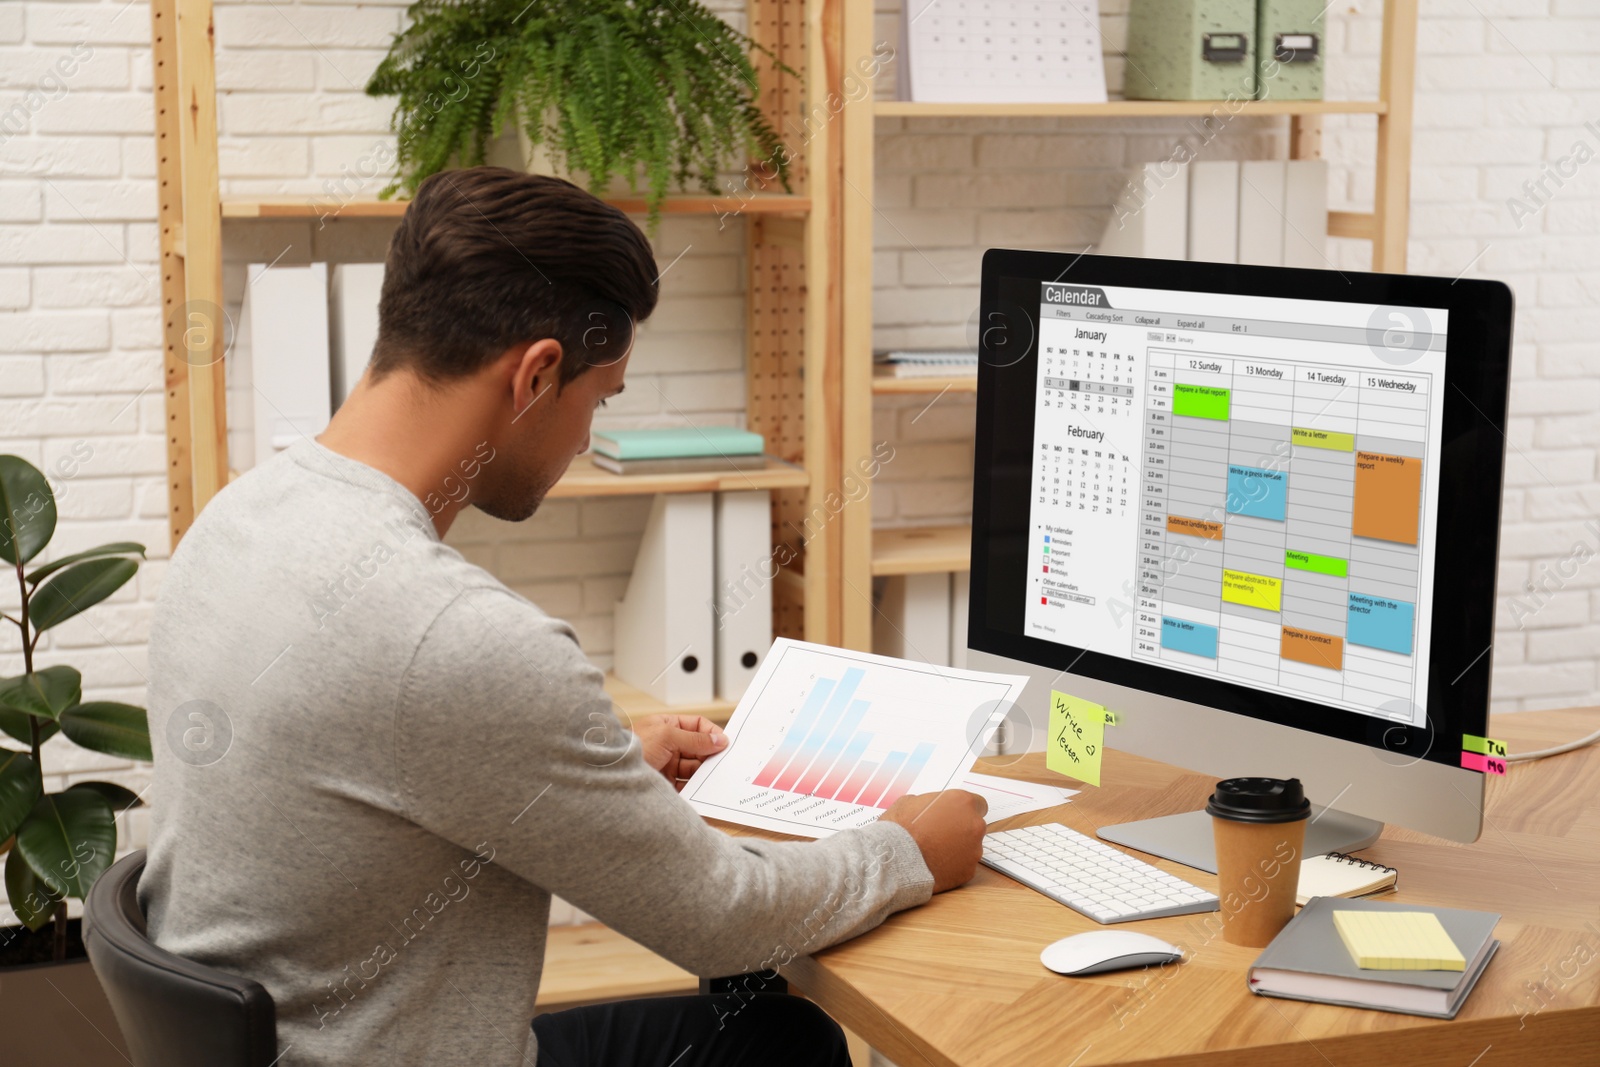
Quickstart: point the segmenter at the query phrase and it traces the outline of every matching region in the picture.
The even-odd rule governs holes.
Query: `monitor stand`
[[[1096,832],[1100,838],[1214,874],[1217,870],[1211,816],[1202,809],[1157,818],[1102,827]],[[1314,856],[1332,852],[1353,852],[1370,846],[1378,840],[1384,823],[1314,805],[1307,826],[1303,856]]]

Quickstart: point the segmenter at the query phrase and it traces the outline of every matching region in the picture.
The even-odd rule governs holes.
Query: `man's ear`
[[[551,401],[558,386],[562,353],[561,343],[552,338],[545,338],[511,351],[512,368],[510,383],[513,418],[519,418],[537,404]]]

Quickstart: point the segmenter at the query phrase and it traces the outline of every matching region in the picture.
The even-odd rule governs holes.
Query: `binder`
[[[714,690],[714,638],[711,606],[713,598],[714,493],[658,494],[654,499],[626,592],[614,611],[614,671],[622,681],[667,704],[710,703]]]
[[[874,616],[873,650],[880,654],[942,666],[950,666],[951,606],[951,582],[949,572],[893,576],[886,579],[882,597]]]
[[[967,638],[970,591],[970,572],[962,571],[951,574],[951,597],[950,666],[966,669],[968,654]]]
[[[1096,250],[1099,254],[1174,259],[1186,259],[1188,226],[1188,164],[1169,161],[1144,164],[1131,170]]]
[[[1218,263],[1233,263],[1238,262],[1240,163],[1233,160],[1199,161],[1190,164],[1189,178],[1188,233],[1187,259]]]
[[[1327,163],[1323,160],[1293,160],[1287,162],[1285,173],[1283,256],[1283,266],[1319,269],[1329,269],[1331,265],[1326,254],[1328,206],[1327,197]]]
[[[379,319],[379,302],[384,272],[384,263],[352,263],[335,265],[331,272],[330,296],[332,408],[337,411],[362,376],[370,360],[377,338]]]
[[[772,644],[773,599],[771,590],[776,571],[771,548],[771,495],[765,490],[717,493],[715,505],[715,687],[717,700],[738,702]]]
[[[303,266],[249,265],[238,340],[249,362],[254,427],[252,458],[240,457],[240,470],[263,462],[298,440],[322,432],[330,418],[330,377],[326,263]]]
[[[1285,162],[1281,160],[1248,160],[1240,164],[1238,223],[1238,263],[1279,266],[1283,263],[1284,231]]]

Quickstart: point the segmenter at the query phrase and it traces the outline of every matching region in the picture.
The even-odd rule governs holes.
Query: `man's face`
[[[503,444],[494,460],[484,466],[485,476],[471,503],[487,514],[506,521],[520,522],[532,516],[550,489],[565,472],[573,458],[589,449],[592,418],[605,399],[621,392],[629,354],[613,362],[590,367],[565,385],[557,385],[553,368],[546,383],[542,376],[532,389],[533,399],[521,411],[514,413],[502,436]]]

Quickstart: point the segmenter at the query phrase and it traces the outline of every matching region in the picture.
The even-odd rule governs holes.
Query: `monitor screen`
[[[971,648],[1374,746],[1403,746],[1443,763],[1460,759],[1459,734],[1482,732],[1486,713],[1500,476],[1507,354],[1483,358],[1494,330],[1441,280],[1001,251],[986,261],[975,495]],[[1509,298],[1499,333],[1509,332]]]
[[[1027,635],[1420,726],[1425,719],[1432,599],[1428,575],[1436,535],[1446,309],[1412,309],[1397,318],[1432,335],[1403,371],[1382,361],[1367,341],[1373,305],[1042,282],[1033,434],[1036,459],[1029,511],[1039,565],[1025,597]]]

